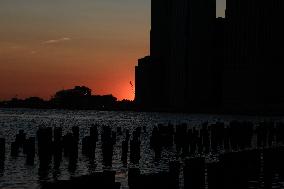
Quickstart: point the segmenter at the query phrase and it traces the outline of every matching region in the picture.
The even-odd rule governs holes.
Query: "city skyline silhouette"
[[[271,112],[275,111],[282,112],[284,108],[283,76],[284,62],[283,48],[284,38],[284,5],[280,0],[264,1],[249,1],[227,0],[225,18],[216,18],[216,0],[199,1],[180,1],[176,2],[172,0],[162,1],[152,1],[152,25],[150,35],[150,55],[140,59],[136,68],[136,102],[142,108],[171,110],[176,111],[191,111],[195,112],[202,111],[234,111],[242,113],[247,112]]]

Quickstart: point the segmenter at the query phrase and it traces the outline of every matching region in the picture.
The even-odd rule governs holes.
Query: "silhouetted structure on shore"
[[[150,56],[140,59],[136,68],[136,103],[140,108],[151,109],[161,109],[183,111],[205,111],[209,110],[236,111],[244,113],[250,111],[279,111],[284,109],[284,91],[282,87],[284,64],[283,44],[284,40],[284,2],[277,0],[266,1],[262,0],[227,0],[226,18],[216,18],[216,0],[152,0],[152,18]]]
[[[92,95],[92,90],[85,86],[76,86],[72,89],[61,90],[55,93],[55,94],[51,99],[47,101],[42,99],[38,97],[30,97],[23,100],[22,99],[14,98],[8,101],[0,102],[0,107],[9,108],[33,108],[44,109],[48,108],[63,109],[80,109],[103,110],[134,110],[134,104],[131,100],[126,100],[118,101],[117,98],[112,95]]]
[[[102,96],[98,95],[92,95],[92,91],[88,87],[82,86],[77,86],[72,89],[62,90],[57,92],[51,100],[51,103],[55,105],[56,107],[60,107],[74,109],[82,108],[89,109],[95,108],[96,109],[101,109],[105,108],[106,109],[114,107],[114,106],[117,101],[117,100],[114,96],[110,95],[106,95]]]

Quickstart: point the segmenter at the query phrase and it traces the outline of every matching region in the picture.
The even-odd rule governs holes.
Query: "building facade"
[[[283,26],[284,22],[284,2],[280,0],[227,0],[226,17],[227,24],[226,27],[226,58],[224,70],[224,106],[229,109],[237,107],[241,110],[263,110],[271,108],[283,107],[284,90],[282,88],[282,82],[284,78],[283,72],[284,68],[284,56],[283,52],[284,34]]]
[[[216,18],[216,0],[152,0],[152,7],[150,55],[140,60],[136,69],[136,95],[135,100],[138,105],[157,109],[158,108],[174,110],[199,111],[211,109],[234,110],[244,111],[284,107],[284,91],[282,87],[284,64],[284,0],[227,0],[226,14],[225,18]]]

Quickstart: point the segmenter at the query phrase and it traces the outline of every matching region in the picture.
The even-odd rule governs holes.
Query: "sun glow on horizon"
[[[26,0],[21,1],[2,0],[0,8],[1,16],[0,57],[0,99],[10,99],[14,97],[23,98],[33,96],[49,99],[56,91],[73,87],[77,85],[84,85],[92,89],[94,93],[99,95],[112,94],[120,100],[126,99],[134,100],[134,90],[130,83],[134,84],[134,69],[138,59],[149,53],[151,10],[150,6],[151,0],[142,1],[138,0],[129,1],[101,0],[93,1],[85,0],[77,1],[73,0],[47,1]]]

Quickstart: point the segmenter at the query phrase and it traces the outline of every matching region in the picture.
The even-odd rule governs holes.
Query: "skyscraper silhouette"
[[[284,3],[280,0],[227,0],[226,18],[216,18],[216,0],[152,0],[152,18],[150,56],[140,59],[136,71],[136,94],[135,101],[140,107],[151,108],[160,108],[174,110],[189,110],[196,111],[212,109],[235,110],[244,111],[270,107],[284,107],[284,93],[281,86],[284,78],[282,73],[284,66]]]
[[[262,0],[227,0],[226,19],[227,23],[226,40],[226,54],[224,81],[224,106],[230,109],[237,106],[240,110],[255,109],[262,109],[283,107],[284,92],[282,88],[283,76],[284,50],[283,46],[284,40],[284,2],[280,0],[272,0],[268,1]]]

